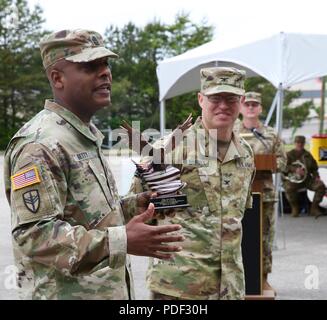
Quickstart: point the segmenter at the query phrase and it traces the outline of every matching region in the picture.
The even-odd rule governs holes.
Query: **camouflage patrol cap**
[[[224,67],[213,67],[209,68],[204,68],[200,70],[201,88],[201,93],[205,95],[211,95],[224,92],[231,93],[238,95],[244,95],[245,92],[244,87],[245,71],[234,68]]]
[[[256,102],[260,104],[262,103],[261,94],[256,92],[246,92],[245,95],[245,102],[244,100],[245,104],[247,102]]]
[[[295,136],[294,141],[296,143],[302,143],[304,144],[306,139],[305,136],[299,135],[297,136]]]
[[[62,59],[64,59],[73,62],[89,62],[100,58],[107,57],[117,58],[118,56],[114,53],[106,48],[105,48],[103,40],[100,34],[94,31],[78,29],[74,30],[64,30],[50,34],[43,39],[40,43],[40,47],[43,64],[45,69]]]

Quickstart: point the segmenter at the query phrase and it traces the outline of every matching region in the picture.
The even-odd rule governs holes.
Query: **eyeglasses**
[[[235,95],[228,96],[214,95],[209,95],[211,96],[206,96],[209,102],[213,104],[220,104],[224,101],[227,105],[232,105],[237,103],[240,102],[240,97]]]

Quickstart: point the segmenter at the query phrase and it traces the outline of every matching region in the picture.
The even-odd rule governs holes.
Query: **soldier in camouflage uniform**
[[[162,220],[156,221],[159,225],[169,223],[177,223],[182,225],[182,232],[186,239],[183,245],[183,250],[175,255],[174,260],[168,261],[151,260],[147,275],[147,280],[152,299],[244,299],[245,292],[244,275],[241,250],[242,228],[241,223],[245,209],[252,207],[251,186],[254,169],[254,163],[251,149],[245,141],[233,133],[233,125],[239,114],[240,101],[243,97],[244,91],[243,87],[245,72],[232,68],[215,68],[201,69],[201,91],[198,95],[199,104],[202,109],[202,117],[198,118],[192,126],[184,132],[183,141],[171,153],[166,155],[165,164],[171,157],[173,165],[181,170],[181,180],[187,184],[182,191],[186,194],[190,208],[178,210],[174,217],[166,217]],[[142,192],[148,188],[140,178],[135,177],[130,190],[134,193]],[[160,141],[154,145],[159,146],[164,142]]]
[[[252,148],[254,155],[261,154],[275,154],[277,161],[277,171],[280,172],[285,169],[286,161],[286,155],[284,151],[282,142],[272,127],[265,126],[260,122],[259,117],[262,112],[261,94],[254,92],[247,92],[245,95],[245,100],[241,107],[240,111],[242,115],[242,122],[238,122],[238,130],[240,135],[249,143]],[[255,179],[259,179],[263,181],[264,188],[263,195],[263,228],[262,232],[263,238],[263,289],[266,290],[273,290],[272,289],[267,280],[267,276],[272,270],[272,252],[275,230],[275,204],[278,199],[273,182],[272,171],[257,171]]]
[[[305,141],[305,136],[296,136],[294,141],[295,145],[295,148],[287,153],[287,168],[285,174],[286,175],[294,169],[292,165],[295,161],[299,161],[303,164],[306,169],[300,167],[295,169],[301,178],[305,176],[305,169],[307,171],[305,180],[300,183],[294,183],[288,180],[284,180],[284,187],[287,198],[291,206],[292,210],[292,217],[298,217],[300,212],[299,201],[299,195],[298,191],[303,188],[315,191],[315,194],[311,205],[309,214],[313,216],[318,216],[322,214],[319,204],[322,200],[326,192],[326,188],[324,184],[321,180],[319,176],[318,170],[318,166],[316,161],[310,153],[304,149]]]
[[[107,162],[101,150],[103,136],[90,120],[91,116],[98,110],[110,104],[111,75],[107,61],[109,57],[116,57],[116,54],[105,48],[101,37],[97,32],[82,30],[63,30],[47,37],[40,45],[43,61],[54,95],[54,100],[46,100],[44,109],[20,129],[10,142],[5,154],[5,185],[7,198],[11,206],[14,255],[18,271],[19,298],[28,299],[128,299],[134,297],[129,257],[127,253],[169,259],[174,252],[182,249],[174,245],[161,245],[162,242],[180,242],[183,236],[165,233],[181,229],[178,225],[156,227],[143,223],[153,217],[153,205],[148,206],[149,195],[139,195],[123,199],[119,198],[116,186]]]

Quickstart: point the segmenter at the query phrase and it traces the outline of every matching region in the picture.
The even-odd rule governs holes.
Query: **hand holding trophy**
[[[180,180],[180,170],[173,166],[164,163],[164,156],[167,152],[175,149],[180,142],[183,132],[189,128],[192,124],[192,117],[191,115],[180,125],[175,129],[163,147],[155,148],[149,144],[139,131],[133,128],[125,121],[121,127],[121,128],[126,129],[129,137],[129,147],[141,155],[144,147],[149,147],[149,154],[153,159],[149,162],[139,164],[133,161],[136,166],[137,172],[139,176],[147,185],[151,191],[156,192],[158,196],[154,198],[152,198],[150,202],[154,203],[155,210],[174,209],[188,207],[187,199],[186,195],[181,193],[186,184]],[[138,148],[133,148],[132,139],[139,139],[140,143],[136,144]],[[159,160],[154,156],[159,155],[160,159]]]

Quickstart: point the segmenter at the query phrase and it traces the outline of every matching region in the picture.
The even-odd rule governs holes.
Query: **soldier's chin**
[[[110,96],[106,98],[97,99],[97,105],[100,107],[106,107],[111,105],[111,101]]]

